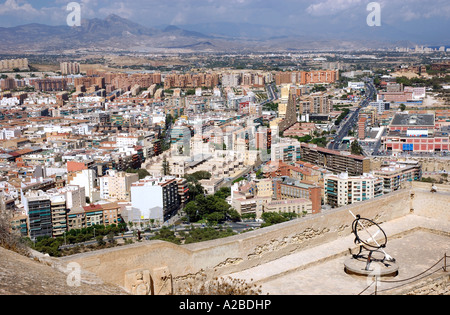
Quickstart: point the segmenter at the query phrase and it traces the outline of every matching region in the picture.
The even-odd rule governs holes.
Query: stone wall
[[[410,295],[450,295],[450,276],[444,276],[437,279],[430,279],[421,283],[414,288],[406,292],[402,292],[399,294]]]
[[[125,288],[129,293],[139,292],[145,294],[164,294],[178,288],[180,284],[192,279],[201,274],[206,275],[208,279],[248,269],[287,255],[300,250],[329,242],[343,236],[351,235],[351,225],[354,219],[349,211],[380,223],[392,220],[406,215],[411,212],[411,189],[405,189],[371,201],[362,202],[357,204],[328,211],[322,214],[311,215],[304,218],[261,229],[232,237],[202,243],[179,246],[169,243],[157,241],[134,244],[129,246],[82,254],[63,258],[66,263],[75,262],[80,264],[82,268],[97,275],[103,280]],[[418,204],[420,199],[415,199]]]
[[[425,217],[437,219],[439,220],[450,221],[450,186],[446,185],[435,185],[438,191],[432,194],[431,189],[432,185],[429,183],[413,182],[412,187],[413,187],[411,199],[411,208],[415,214]]]
[[[420,163],[422,166],[422,172],[436,172],[445,171],[450,172],[450,159],[425,158],[427,157],[411,157],[407,158],[399,157],[401,158],[385,157],[376,157],[371,159],[371,171],[378,170],[380,169],[383,162],[386,161],[396,160],[403,161],[408,160],[421,162]]]

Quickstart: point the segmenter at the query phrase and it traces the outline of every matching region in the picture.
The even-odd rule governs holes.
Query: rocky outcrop
[[[80,278],[79,283],[75,281],[71,270],[67,268],[67,273],[60,270],[64,266],[59,264],[55,259],[53,264],[48,260],[40,259],[34,255],[29,258],[0,247],[0,295],[120,295],[127,294],[121,288],[107,284],[93,277],[88,280],[87,275],[83,274]]]

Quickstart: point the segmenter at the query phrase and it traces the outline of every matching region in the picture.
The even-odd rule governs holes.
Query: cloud
[[[306,12],[311,15],[316,16],[320,16],[333,15],[345,10],[349,9],[353,7],[360,6],[363,2],[363,0],[325,0],[327,1],[322,1],[318,3],[313,4],[307,7]]]
[[[6,2],[2,4],[0,4],[0,15],[15,13],[33,14],[37,14],[40,12],[34,8],[33,7],[33,6],[26,2],[18,0],[6,0]]]
[[[135,13],[135,12],[132,7],[125,2],[121,1],[119,2],[115,2],[111,4],[113,5],[106,6],[99,9],[99,13],[102,15],[109,15],[114,14],[120,16],[120,17],[129,19],[133,17]]]

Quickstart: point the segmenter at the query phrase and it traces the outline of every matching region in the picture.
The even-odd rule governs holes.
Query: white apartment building
[[[0,130],[0,140],[9,140],[15,138],[19,138],[21,135],[21,131],[17,129],[5,129],[7,128]]]
[[[108,170],[107,175],[99,178],[100,199],[105,200],[111,200],[126,201],[130,201],[131,197],[131,185],[139,180],[139,175],[130,173],[123,172],[119,172],[115,170]]]
[[[301,145],[298,140],[286,138],[282,138],[279,143],[272,144],[271,151],[271,160],[275,162],[281,161],[289,163],[290,162],[295,162],[301,159]]]
[[[385,102],[381,100],[380,101],[374,102],[369,103],[369,106],[373,106],[373,107],[377,108],[378,113],[381,114],[385,111],[391,110],[390,109],[390,102]]]
[[[375,198],[383,195],[383,179],[376,177],[372,174],[366,174],[359,176],[349,176],[346,172],[339,175],[329,174],[324,176],[324,202],[334,207],[339,207]]]
[[[138,145],[143,138],[144,137],[141,137],[133,135],[124,134],[122,135],[118,135],[116,138],[116,143],[117,147],[132,147]]]
[[[51,196],[64,196],[67,210],[72,211],[77,211],[82,210],[84,206],[86,206],[85,188],[83,187],[72,185],[68,185],[58,189],[49,189],[46,193]]]
[[[236,87],[240,85],[241,83],[241,75],[239,74],[231,73],[227,73],[222,75],[222,83],[223,87]]]
[[[132,212],[136,212],[140,214],[140,220],[148,220],[152,219],[159,222],[163,222],[169,218],[169,216],[179,209],[180,205],[180,198],[178,194],[178,183],[175,177],[165,176],[167,177],[154,178],[148,177],[132,184],[131,189],[131,204]]]
[[[95,189],[97,177],[95,172],[91,169],[87,169],[75,173],[69,176],[68,181],[69,185],[73,185],[77,186],[84,187],[85,191],[85,197],[89,197],[90,202],[93,203],[99,201],[99,192]]]
[[[364,89],[365,87],[365,83],[363,82],[348,82],[348,88],[351,89],[356,90],[360,89]]]

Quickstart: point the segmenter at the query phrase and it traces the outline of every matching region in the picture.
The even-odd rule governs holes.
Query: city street
[[[373,80],[367,79],[366,84],[366,95],[365,99],[361,102],[359,107],[354,111],[350,111],[349,113],[341,123],[337,132],[334,138],[334,142],[330,143],[328,146],[329,149],[336,150],[341,150],[347,146],[342,147],[342,142],[344,138],[348,135],[349,131],[355,126],[359,119],[359,113],[361,109],[367,107],[376,93],[376,90],[373,84]]]

